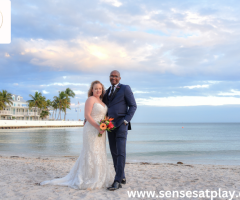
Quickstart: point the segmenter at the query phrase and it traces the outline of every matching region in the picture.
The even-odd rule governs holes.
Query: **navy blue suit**
[[[107,90],[103,98],[103,102],[108,106],[108,117],[114,118],[113,122],[116,128],[116,129],[111,132],[108,132],[108,138],[111,152],[116,173],[115,180],[113,181],[117,181],[120,183],[125,176],[124,170],[125,166],[126,156],[126,142],[127,138],[128,130],[131,130],[131,126],[130,122],[137,108],[136,102],[130,87],[128,85],[124,85],[119,83],[113,94],[109,98],[109,94],[111,87]],[[124,120],[125,120],[129,123],[125,125]]]

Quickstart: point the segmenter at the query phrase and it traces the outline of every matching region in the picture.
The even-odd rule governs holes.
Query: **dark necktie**
[[[110,97],[111,98],[113,94],[114,90],[114,86],[112,86]]]

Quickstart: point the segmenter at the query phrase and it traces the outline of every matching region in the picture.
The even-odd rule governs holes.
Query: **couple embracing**
[[[96,189],[106,187],[108,190],[113,191],[122,187],[122,184],[126,184],[126,178],[124,170],[126,158],[126,145],[128,130],[131,130],[131,126],[130,122],[137,108],[137,107],[131,88],[127,85],[120,84],[119,82],[121,78],[119,73],[116,69],[110,73],[110,81],[112,86],[108,88],[105,93],[104,88],[101,82],[97,81],[92,82],[91,86],[88,93],[88,98],[85,104],[85,116],[86,122],[83,129],[83,147],[79,156],[76,162],[70,171],[65,177],[41,182],[40,185],[47,185],[45,184],[68,186],[77,189]],[[108,133],[108,140],[114,165],[114,169],[108,164],[106,150],[106,133],[100,129],[98,122],[103,119],[106,115],[114,119],[113,122],[116,128],[112,131]],[[103,137],[97,137],[100,132]]]

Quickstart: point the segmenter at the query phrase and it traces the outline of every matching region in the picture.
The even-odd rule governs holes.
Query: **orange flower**
[[[101,131],[102,130],[106,130],[107,126],[105,123],[102,123],[100,126]]]
[[[114,119],[115,118],[110,118],[109,121],[113,121]]]

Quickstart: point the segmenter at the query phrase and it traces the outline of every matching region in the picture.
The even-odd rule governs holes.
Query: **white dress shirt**
[[[110,97],[111,93],[112,87],[114,87],[113,94],[114,92],[115,91],[117,86],[118,86],[119,83],[113,86],[111,86],[109,94]]]

